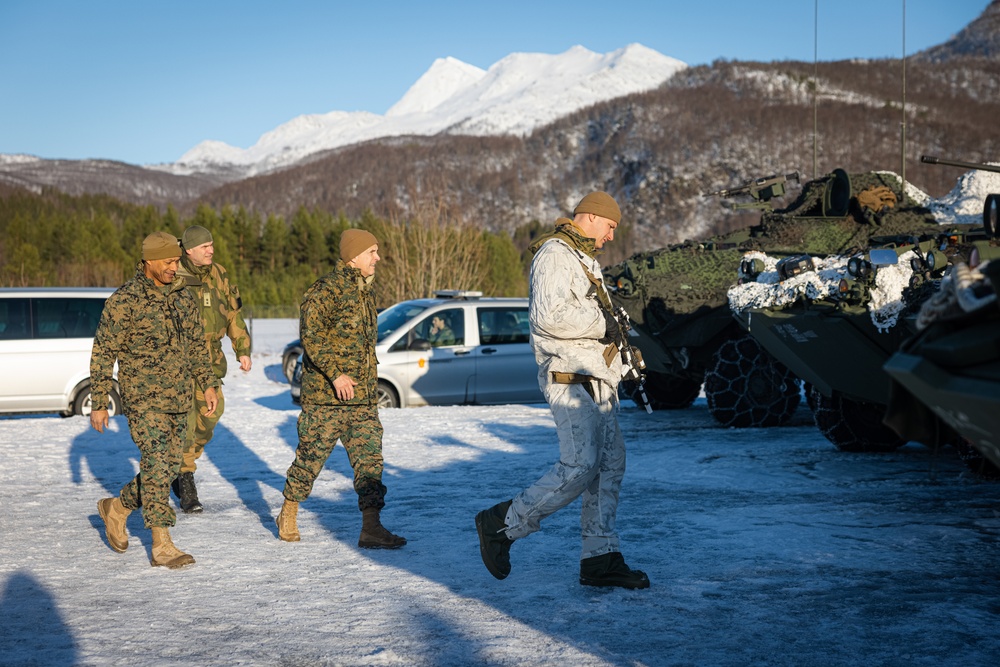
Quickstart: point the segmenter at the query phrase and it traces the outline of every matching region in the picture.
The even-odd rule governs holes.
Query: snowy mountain
[[[204,141],[190,150],[176,163],[156,167],[177,174],[239,169],[248,176],[291,165],[314,153],[382,137],[409,135],[461,134],[482,136],[527,135],[538,127],[589,105],[656,87],[688,65],[637,43],[607,54],[597,54],[578,45],[561,54],[513,53],[484,70],[452,58],[438,59],[384,116],[367,112],[335,112],[300,116],[264,134],[256,144],[244,150],[218,141]]]

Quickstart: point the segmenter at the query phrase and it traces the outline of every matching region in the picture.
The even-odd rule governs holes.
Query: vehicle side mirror
[[[898,263],[898,256],[895,250],[889,249],[874,249],[869,251],[869,256],[871,264],[876,267],[883,266],[894,265]]]

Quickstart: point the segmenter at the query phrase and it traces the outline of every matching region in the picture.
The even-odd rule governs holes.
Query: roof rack
[[[434,292],[434,298],[443,298],[459,300],[468,299],[477,299],[482,297],[482,291],[446,290],[438,290]]]

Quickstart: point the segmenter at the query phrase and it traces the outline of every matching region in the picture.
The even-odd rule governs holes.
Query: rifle
[[[787,181],[792,180],[799,183],[799,172],[794,172],[784,175],[773,175],[744,181],[741,186],[704,193],[704,197],[715,196],[726,198],[742,195],[748,195],[753,199],[754,203],[734,205],[733,209],[750,208],[771,208],[769,200],[774,197],[784,195]]]
[[[640,350],[631,345],[628,341],[628,332],[632,329],[627,311],[621,306],[611,307],[610,314],[617,323],[621,332],[618,340],[612,341],[611,345],[615,346],[621,355],[622,365],[622,381],[636,384],[636,391],[632,393],[639,393],[641,402],[647,413],[652,414],[652,409],[644,388],[646,366],[643,360]]]
[[[603,281],[596,276],[580,258],[581,265],[591,284],[591,291],[596,296],[600,308],[614,320],[619,330],[619,335],[609,343],[604,353],[605,360],[609,368],[613,361],[616,353],[620,355],[622,362],[622,381],[635,383],[643,405],[648,414],[652,414],[652,409],[644,389],[645,373],[646,367],[640,351],[628,342],[628,333],[631,329],[630,319],[626,310],[621,306],[615,306],[612,302]]]

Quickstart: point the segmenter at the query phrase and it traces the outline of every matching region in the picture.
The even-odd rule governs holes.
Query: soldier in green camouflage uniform
[[[136,274],[107,299],[94,340],[90,368],[92,405],[91,424],[101,434],[110,421],[107,407],[114,366],[118,362],[123,409],[133,439],[140,451],[140,473],[121,490],[119,496],[97,502],[110,547],[123,553],[128,547],[126,520],[131,511],[141,507],[145,526],[153,530],[152,564],[173,568],[193,563],[195,559],[173,546],[168,530],[177,519],[169,503],[169,484],[178,474],[189,412],[196,385],[204,392],[209,415],[216,409],[218,381],[204,351],[204,331],[193,300],[180,281],[173,281],[181,252],[177,238],[160,231],[145,238]]]
[[[224,267],[213,262],[214,241],[210,231],[202,226],[195,225],[186,229],[182,238],[183,253],[177,275],[187,287],[199,307],[213,371],[220,382],[227,372],[227,361],[222,348],[222,339],[228,334],[242,371],[247,372],[251,369],[251,340],[240,311],[242,303],[237,285],[231,283]],[[202,455],[205,445],[212,439],[215,427],[224,413],[225,401],[221,386],[218,391],[218,406],[213,414],[208,415],[203,392],[196,389],[194,404],[189,414],[188,429],[179,476],[171,485],[179,500],[180,508],[186,513],[197,513],[203,510],[194,480],[197,459]]]
[[[386,488],[383,484],[382,429],[377,404],[376,312],[371,284],[378,256],[378,242],[370,232],[351,228],[343,233],[340,244],[341,259],[332,272],[315,282],[305,293],[301,306],[300,333],[305,352],[301,385],[302,410],[298,422],[298,444],[295,459],[287,473],[283,505],[277,520],[280,540],[297,542],[300,538],[296,520],[298,505],[308,497],[315,481],[338,440],[344,445],[354,472],[354,486],[364,519],[358,545],[364,548],[400,548],[407,540],[386,530],[379,521]]]

